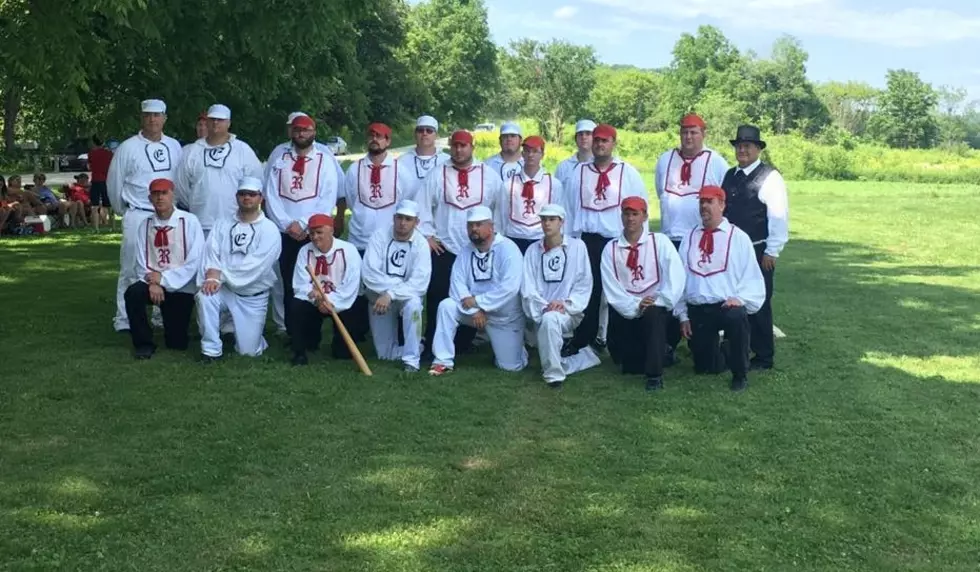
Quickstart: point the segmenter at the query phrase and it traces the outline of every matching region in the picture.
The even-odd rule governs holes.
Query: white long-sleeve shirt
[[[655,186],[660,203],[661,221],[661,231],[673,241],[680,241],[693,228],[701,224],[698,194],[703,186],[721,186],[729,166],[720,154],[708,148],[704,149],[690,161],[691,175],[689,185],[682,182],[681,171],[685,162],[678,149],[673,149],[662,154],[657,161],[655,173]]]
[[[750,315],[758,312],[765,300],[765,283],[750,239],[746,233],[723,219],[713,236],[714,248],[713,254],[709,256],[701,252],[699,247],[704,230],[703,225],[691,230],[681,243],[679,253],[687,274],[683,301],[676,306],[673,313],[682,321],[688,321],[687,306],[721,303],[730,298],[736,298],[741,301]]]
[[[446,164],[432,172],[425,180],[424,191],[417,198],[420,208],[420,227],[423,235],[427,237],[434,236],[453,254],[459,254],[469,242],[466,225],[469,209],[481,205],[486,206],[493,211],[496,228],[500,229],[503,197],[503,183],[497,175],[483,164],[475,163],[468,168],[468,189],[460,189],[458,183],[458,170],[450,164]]]
[[[524,159],[519,154],[517,160],[512,162],[507,162],[499,153],[491,157],[482,162],[489,168],[495,172],[501,180],[505,181],[509,180],[512,176],[522,171],[524,167]]]
[[[303,246],[298,253],[297,262],[293,271],[292,282],[295,298],[312,304],[309,295],[313,289],[311,278],[307,270],[307,264],[312,266],[323,291],[338,312],[348,310],[353,304],[360,288],[361,280],[361,259],[355,247],[350,242],[335,238],[329,252],[321,252],[312,242]]]
[[[450,162],[450,156],[444,152],[438,151],[433,155],[423,156],[418,154],[417,149],[413,149],[402,154],[397,159],[399,169],[403,169],[407,173],[411,175],[409,178],[409,188],[406,189],[406,195],[416,196],[421,192],[424,187],[424,181],[426,177],[438,167]]]
[[[265,164],[262,176],[263,183],[266,181],[274,166],[276,159],[283,156],[284,153],[292,149],[292,142],[291,141],[278,144],[270,154]],[[317,141],[313,141],[313,146],[328,157],[336,172],[338,181],[343,181],[345,173],[342,167],[333,154],[329,147]]]
[[[281,236],[276,226],[260,212],[257,219],[249,223],[240,221],[236,213],[234,217],[219,220],[213,227],[208,239],[203,269],[198,275],[198,286],[202,285],[208,269],[218,269],[221,274],[220,279],[222,286],[239,295],[246,296],[256,295],[269,290],[277,279],[272,265],[277,264],[281,251]]]
[[[197,275],[200,270],[204,255],[206,244],[202,228],[197,218],[192,214],[175,208],[169,219],[161,219],[155,214],[149,214],[140,225],[140,230],[136,237],[137,243],[136,274],[142,282],[146,273],[153,271],[161,273],[160,285],[167,291],[193,293],[197,290]]]
[[[589,302],[593,285],[590,263],[586,246],[580,239],[564,236],[560,246],[545,251],[544,239],[532,243],[525,252],[523,270],[523,281],[521,289],[522,306],[526,316],[537,324],[541,323],[545,307],[553,301],[562,301],[565,306],[565,313],[574,318],[581,316]]]
[[[508,238],[537,239],[544,237],[539,214],[542,207],[547,204],[565,205],[562,185],[560,181],[540,168],[533,178],[529,176],[523,170],[504,182],[505,195],[502,204],[503,213],[500,218],[503,225],[497,229]],[[522,193],[525,182],[534,180],[534,196],[530,199],[524,199]]]
[[[381,184],[375,188],[371,185],[372,162],[367,158],[363,158],[351,164],[346,173],[343,197],[351,212],[348,239],[359,251],[364,250],[375,231],[381,228],[388,228],[392,226],[393,215],[399,202],[406,199],[415,200],[417,189],[410,178],[415,177],[388,152],[381,164]]]
[[[768,233],[765,254],[777,258],[789,239],[788,218],[788,195],[784,179],[778,171],[774,170],[766,177],[758,194],[759,200],[767,206]],[[742,169],[748,177],[759,165],[762,160],[757,160],[744,169],[736,168],[736,172]]]
[[[600,269],[603,288],[608,304],[626,319],[638,318],[641,313],[639,304],[644,297],[652,297],[657,305],[671,312],[683,296],[686,278],[681,260],[669,238],[662,233],[644,232],[636,244],[638,253],[637,266],[634,270],[626,266],[631,245],[624,235],[606,244],[601,255]]]
[[[591,156],[585,161],[579,161],[577,153],[560,162],[556,167],[554,175],[565,187],[569,187],[571,178],[577,167],[585,162],[589,162],[592,160]]]
[[[306,229],[308,219],[314,214],[333,214],[342,183],[334,156],[320,146],[314,145],[305,157],[305,170],[303,175],[299,175],[292,170],[294,165],[300,157],[290,145],[278,157],[270,157],[271,166],[263,190],[269,219],[284,233],[293,222],[297,222],[301,228]]]
[[[160,178],[173,179],[181,158],[181,148],[178,141],[163,134],[159,142],[150,141],[138,133],[122,142],[114,153],[107,176],[107,190],[113,210],[121,216],[131,207],[152,213],[153,209],[149,199],[149,183],[155,179]]]
[[[176,197],[179,202],[187,206],[189,211],[197,216],[203,229],[210,229],[218,219],[233,217],[238,208],[236,195],[240,181],[246,176],[259,178],[263,177],[263,168],[253,149],[233,134],[225,144],[216,146],[209,145],[204,137],[184,147],[176,179]]]
[[[428,289],[431,276],[431,258],[429,246],[424,236],[416,229],[408,241],[395,240],[392,228],[383,228],[376,231],[372,236],[365,250],[362,267],[362,282],[367,290],[379,296],[387,293],[393,301],[403,301],[424,296]]]
[[[632,165],[616,158],[606,168],[610,186],[604,189],[604,193],[598,193],[596,189],[600,174],[593,162],[581,163],[570,178],[570,187],[564,189],[567,217],[565,227],[570,235],[578,237],[583,233],[596,233],[610,239],[619,236],[623,230],[620,205],[623,199],[634,196],[648,200],[647,191],[639,173]]]
[[[480,253],[470,242],[461,250],[454,263],[451,273],[449,297],[456,302],[460,312],[470,316],[481,310],[485,312],[488,322],[499,324],[518,322],[525,320],[521,308],[520,293],[523,276],[523,265],[521,252],[514,242],[497,233],[489,250],[485,253]],[[477,307],[468,309],[463,307],[462,300],[470,296],[475,296]]]

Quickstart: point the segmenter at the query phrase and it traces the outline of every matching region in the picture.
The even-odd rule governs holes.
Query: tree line
[[[358,130],[370,120],[399,125],[422,113],[432,113],[448,126],[470,127],[482,118],[536,117],[543,133],[555,141],[569,138],[564,126],[584,115],[640,132],[673,129],[678,117],[692,110],[703,115],[716,133],[733,133],[736,125],[750,120],[773,134],[794,133],[840,145],[856,138],[904,148],[967,145],[980,148],[980,113],[961,88],[933,87],[909,70],[888,70],[885,90],[859,82],[812,83],[806,76],[807,52],[790,36],[776,40],[767,58],[739,50],[716,28],[707,25],[678,39],[669,66],[659,70],[600,64],[593,48],[558,40],[542,42],[525,38],[497,48],[491,40],[483,0],[428,0],[410,6],[405,0],[336,0],[295,4],[281,0],[240,0],[203,3],[193,0],[8,0],[0,5],[0,75],[4,148],[10,153],[16,141],[31,139],[50,147],[72,138],[97,133],[120,136],[134,131],[139,100],[158,96],[170,103],[169,131],[189,139],[197,114],[216,100],[232,107],[234,128],[260,150],[267,150],[284,137],[283,117],[297,109],[309,111],[329,130]]]

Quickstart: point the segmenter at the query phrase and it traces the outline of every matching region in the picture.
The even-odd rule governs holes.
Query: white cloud
[[[590,3],[617,9],[635,20],[637,17],[674,20],[705,18],[719,20],[736,26],[805,35],[817,35],[845,38],[899,47],[918,47],[968,39],[980,39],[980,17],[965,16],[945,9],[921,8],[907,8],[899,10],[873,10],[847,6],[850,2],[842,0],[687,0],[678,4],[661,0],[585,0]]]
[[[566,5],[560,7],[553,12],[553,17],[557,19],[565,20],[570,19],[575,16],[578,12],[578,8],[574,6]]]

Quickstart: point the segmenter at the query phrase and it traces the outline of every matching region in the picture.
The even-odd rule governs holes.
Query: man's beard
[[[485,244],[487,239],[479,235],[473,234],[475,235],[470,235],[470,239],[473,244],[477,246],[481,246]]]
[[[294,146],[298,149],[306,149],[310,147],[313,142],[313,138],[305,139],[300,139],[294,138],[292,141]]]
[[[373,149],[369,147],[368,151],[368,155],[373,156],[377,156],[382,155],[387,152],[387,148],[375,148]]]

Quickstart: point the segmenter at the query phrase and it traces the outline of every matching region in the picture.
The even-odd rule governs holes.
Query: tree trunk
[[[7,154],[13,153],[15,149],[15,130],[17,118],[19,114],[21,103],[21,87],[14,85],[8,85],[3,94],[4,98],[4,126],[3,130],[4,148]]]

